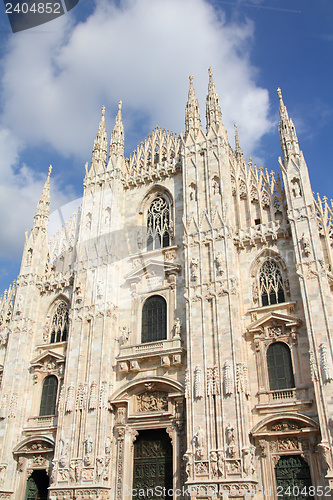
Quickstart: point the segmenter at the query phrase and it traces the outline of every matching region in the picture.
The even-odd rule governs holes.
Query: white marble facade
[[[221,498],[222,493],[233,498],[277,498],[277,467],[290,458],[303,461],[316,491],[333,489],[332,446],[333,399],[332,394],[333,368],[332,360],[333,210],[326,198],[313,197],[308,171],[292,122],[278,90],[281,120],[279,128],[282,151],[279,175],[245,161],[236,129],[235,149],[231,148],[223,123],[219,100],[210,70],[206,110],[206,132],[202,127],[192,76],[186,110],[186,134],[177,135],[156,127],[129,158],[125,158],[121,102],[108,149],[104,110],[94,144],[91,165],[86,167],[82,207],[52,239],[47,237],[50,197],[49,192],[51,168],[39,201],[31,233],[27,234],[20,273],[16,281],[0,299],[0,499],[25,500],[28,483],[45,481],[50,499],[126,499],[133,484],[133,459],[136,443],[144,431],[165,433],[172,447],[172,498]],[[285,356],[282,380],[272,366]],[[183,487],[193,492],[187,496]]]

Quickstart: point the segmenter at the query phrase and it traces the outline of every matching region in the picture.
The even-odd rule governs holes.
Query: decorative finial
[[[106,116],[105,115],[105,107],[103,104],[102,111],[102,117]]]
[[[189,77],[190,85],[191,87],[193,84],[193,77],[192,73]]]
[[[118,104],[118,110],[120,111],[122,108],[122,101],[120,100]]]
[[[281,101],[282,99],[282,93],[280,88],[278,88],[277,91],[278,96]]]
[[[52,165],[50,165],[48,171],[48,177],[50,177],[52,170]]]
[[[210,66],[208,70],[209,74],[209,77],[212,77],[212,69]]]

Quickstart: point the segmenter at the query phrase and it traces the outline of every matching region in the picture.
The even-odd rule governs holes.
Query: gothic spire
[[[96,173],[100,173],[104,171],[106,163],[107,153],[107,135],[105,123],[105,106],[103,106],[102,111],[102,116],[96,136],[94,143],[92,155],[92,160],[91,164],[94,168]]]
[[[208,131],[211,126],[214,126],[216,129],[222,122],[222,115],[218,95],[215,89],[215,85],[213,79],[211,66],[208,71],[209,71],[209,75],[208,94],[206,98],[206,126]]]
[[[201,123],[199,109],[199,104],[197,99],[195,93],[193,85],[193,75],[190,75],[189,79],[190,81],[190,86],[188,96],[188,100],[186,106],[185,126],[186,128],[186,137],[189,133],[193,133],[194,139],[198,134],[198,133],[201,128]]]
[[[119,156],[124,157],[124,128],[122,120],[122,116],[121,112],[122,106],[122,101],[120,101],[118,105],[118,111],[115,122],[115,125],[111,135],[110,148],[110,153],[109,157],[114,157],[114,158]]]
[[[284,161],[286,160],[291,156],[299,156],[299,152],[300,153],[298,140],[295,129],[292,119],[289,118],[286,106],[285,106],[283,101],[281,89],[279,87],[277,90],[280,105],[279,107],[280,119],[279,128],[281,147],[283,154]]]
[[[238,131],[236,123],[234,123],[235,133],[235,151],[236,157],[241,157],[243,156],[243,152],[240,146],[239,135],[238,136]]]
[[[52,169],[51,165],[48,170],[48,175],[42,191],[42,193],[38,203],[33,223],[32,234],[36,235],[39,231],[46,232],[49,218],[50,208],[50,177]]]

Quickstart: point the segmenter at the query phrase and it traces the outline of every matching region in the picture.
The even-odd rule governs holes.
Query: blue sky
[[[333,199],[331,147],[333,124],[333,1],[329,0],[220,0],[99,0],[95,2],[80,0],[79,4],[68,14],[43,26],[12,35],[2,4],[0,12],[0,212],[0,294],[18,274],[24,241],[24,231],[31,228],[36,205],[47,174],[49,164],[53,164],[51,212],[81,196],[85,162],[91,160],[91,151],[100,118],[102,105],[106,106],[107,131],[110,138],[119,99],[123,101],[126,155],[157,125],[178,132],[184,129],[184,111],[188,89],[188,76],[192,72],[203,123],[208,79],[208,67],[212,66],[216,86],[222,105],[223,119],[233,145],[233,123],[237,122],[241,143],[247,159],[251,156],[269,170],[278,171],[277,157],[281,155],[278,131],[278,101],[275,89],[280,86],[290,115],[294,120],[301,147],[308,164],[313,190]]]

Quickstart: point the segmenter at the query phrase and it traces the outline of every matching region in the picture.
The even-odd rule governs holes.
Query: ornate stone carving
[[[128,345],[130,342],[130,337],[131,333],[130,329],[129,329],[125,326],[124,326],[120,328],[121,336],[121,341],[123,345]]]
[[[218,454],[218,463],[217,461],[218,473],[219,477],[224,477],[225,473],[225,464],[224,455],[223,451],[219,451]]]
[[[255,447],[253,446],[249,446],[251,447],[245,448],[243,450],[243,470],[246,476],[252,476],[255,472],[255,466],[254,462],[255,458]]]
[[[332,458],[331,451],[329,443],[322,442],[317,445],[322,463],[326,471],[331,471],[333,470],[332,463]]]
[[[156,391],[152,392],[151,391],[147,391],[143,393],[136,396],[136,403],[137,412],[158,411],[168,411],[168,393],[160,391]]]
[[[38,468],[45,467],[49,465],[49,460],[41,455],[34,455],[31,460],[31,466],[34,468]]]
[[[241,460],[237,459],[227,459],[226,462],[226,473],[229,474],[240,474],[241,472]]]
[[[7,467],[8,467],[8,464],[4,463],[1,463],[0,466],[0,486],[3,486],[5,480]]]
[[[18,395],[15,391],[12,396],[8,411],[8,418],[14,418],[16,417],[17,409]]]
[[[105,443],[105,453],[106,455],[110,455],[111,453],[111,445],[112,441],[110,437],[107,437]]]
[[[6,346],[9,335],[10,330],[9,329],[7,326],[4,326],[0,327],[0,346],[1,346],[5,347]]]
[[[320,361],[323,380],[325,384],[332,381],[333,380],[333,376],[332,361],[326,345],[323,342],[319,347]]]
[[[68,482],[69,480],[69,470],[67,469],[59,469],[58,472],[58,481],[61,482]]]
[[[224,364],[224,368],[223,383],[225,397],[230,395],[233,394],[233,377],[231,364],[229,360],[227,360]]]
[[[195,474],[198,475],[208,475],[209,471],[209,462],[197,461],[195,463]]]
[[[78,389],[77,390],[75,406],[76,410],[81,410],[86,408],[87,400],[87,387],[85,384],[79,383]]]
[[[188,451],[184,454],[183,459],[184,461],[185,459],[186,465],[185,469],[186,473],[187,479],[192,479],[193,477],[193,457],[191,452]]]
[[[223,257],[223,255],[221,252],[217,254],[215,260],[218,274],[220,275],[218,276],[223,276],[225,272],[225,265]]]
[[[210,468],[212,477],[217,477],[218,475],[218,466],[217,464],[218,460],[218,456],[216,451],[211,451],[210,456]]]
[[[212,189],[213,195],[221,194],[220,193],[220,185],[219,178],[218,176],[214,176],[212,180]]]
[[[195,367],[194,374],[194,395],[195,399],[199,399],[203,397],[202,377],[202,373],[200,365],[198,365]]]
[[[297,450],[299,449],[299,444],[297,438],[285,438],[283,439],[279,439],[277,440],[278,450],[282,451]]]
[[[309,240],[305,235],[304,233],[303,233],[301,241],[303,251],[305,256],[308,257],[311,253],[310,241]]]
[[[89,400],[89,404],[88,406],[89,410],[93,410],[97,409],[97,403],[98,397],[97,384],[96,380],[93,380],[93,381],[90,388]]]
[[[173,337],[179,338],[181,335],[181,322],[179,318],[177,317],[175,321],[175,323],[173,329]]]
[[[194,435],[193,440],[195,448],[196,458],[199,460],[203,458],[204,454],[205,433],[199,424],[199,426]]]
[[[230,422],[226,428],[226,435],[227,451],[227,455],[231,458],[235,457],[236,451],[235,438],[234,431],[234,427]]]
[[[102,381],[100,388],[99,401],[99,408],[102,409],[104,408],[105,410],[107,407],[107,383],[106,381]]]
[[[74,459],[70,461],[69,475],[71,481],[77,483],[81,480],[82,468],[82,461],[79,459]]]
[[[84,443],[85,459],[85,465],[90,465],[91,461],[90,456],[92,455],[93,447],[93,440],[89,433],[88,436],[85,438]]]
[[[7,417],[8,403],[8,394],[4,393],[2,396],[0,407],[0,419],[3,419]]]
[[[117,407],[116,416],[116,423],[121,425],[125,424],[126,420],[126,407],[122,406],[121,407]]]
[[[51,462],[51,466],[49,471],[50,483],[52,484],[55,482],[57,473],[58,465],[58,461],[53,459]]]
[[[212,368],[207,368],[207,394],[210,395],[215,395],[219,394],[219,386],[218,367],[216,366]]]
[[[260,439],[258,443],[259,445],[260,452],[260,456],[264,458],[267,456],[267,441],[263,439]]]
[[[69,454],[69,440],[68,438],[64,439],[62,437],[59,441],[59,466],[62,467],[66,467],[68,466]]]
[[[74,411],[75,393],[74,384],[75,383],[71,382],[70,383],[67,390],[66,407],[66,413],[70,413],[70,412]]]
[[[185,398],[187,399],[191,397],[190,379],[190,371],[188,367],[185,371]]]
[[[82,470],[82,474],[81,476],[83,481],[93,481],[94,477],[94,469],[92,468],[83,468]]]
[[[117,451],[117,455],[116,490],[116,500],[123,500],[122,488],[123,480],[123,465],[124,455],[124,443],[125,429],[120,427],[118,428]]]
[[[292,191],[294,198],[298,198],[302,196],[301,195],[300,183],[299,179],[295,177],[296,178],[293,178],[291,182],[292,186]]]
[[[190,265],[191,273],[191,280],[193,281],[197,281],[198,277],[198,275],[199,263],[197,258],[192,258],[191,261]]]

